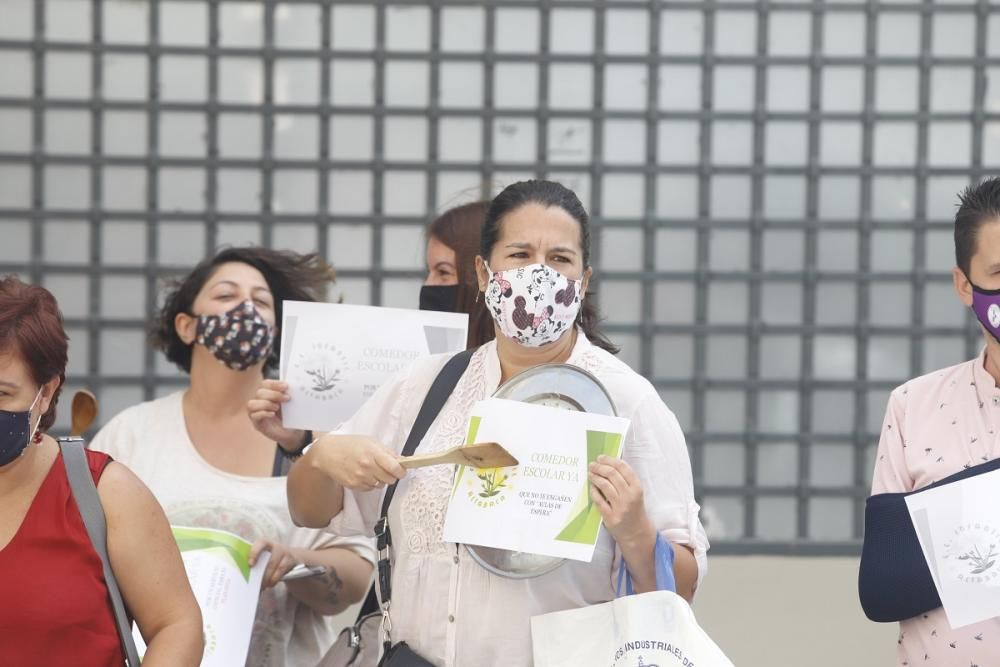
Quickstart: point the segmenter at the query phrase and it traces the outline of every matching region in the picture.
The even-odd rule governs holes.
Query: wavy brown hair
[[[175,317],[181,313],[192,315],[193,304],[199,293],[221,265],[234,262],[243,263],[256,268],[263,276],[273,296],[275,305],[276,335],[272,353],[265,365],[266,370],[277,370],[280,351],[280,332],[283,300],[312,301],[325,301],[328,286],[335,281],[335,271],[316,254],[301,254],[255,246],[235,248],[226,248],[199,263],[189,274],[168,284],[164,305],[153,324],[150,336],[151,344],[165,354],[166,358],[189,374],[191,368],[192,346],[184,343],[176,332]]]

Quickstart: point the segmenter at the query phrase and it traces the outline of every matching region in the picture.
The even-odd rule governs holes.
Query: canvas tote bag
[[[673,591],[672,548],[660,536],[656,546],[657,591],[640,594],[629,594],[606,603],[531,617],[531,629],[535,667],[734,667],[732,663],[698,624],[690,605]],[[618,592],[620,596],[624,569],[624,558],[619,571]],[[626,589],[631,593],[631,580]]]

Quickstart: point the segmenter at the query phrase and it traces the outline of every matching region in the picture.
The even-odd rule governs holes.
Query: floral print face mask
[[[581,306],[581,292],[582,280],[571,280],[546,264],[534,264],[498,272],[492,271],[487,264],[491,277],[485,295],[485,303],[503,335],[520,344],[530,347],[539,347],[556,341],[573,326]]]
[[[233,370],[241,371],[246,370],[268,357],[272,349],[274,340],[274,328],[264,320],[252,302],[248,300],[221,315],[202,315],[198,317],[196,342],[204,346],[222,363]]]

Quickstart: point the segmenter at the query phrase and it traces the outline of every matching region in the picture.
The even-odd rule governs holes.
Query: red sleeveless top
[[[92,546],[70,488],[62,458],[59,453],[39,489],[18,530],[8,545],[0,550],[0,626],[3,638],[0,642],[0,664],[22,667],[47,667],[57,665],[73,665],[77,667],[122,667],[124,660],[103,573],[101,560]],[[105,454],[86,450],[87,460],[96,485],[110,458]]]

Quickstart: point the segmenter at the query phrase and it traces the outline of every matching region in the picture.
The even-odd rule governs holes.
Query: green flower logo
[[[503,468],[493,468],[491,469],[484,469],[479,472],[477,476],[481,483],[481,491],[477,494],[482,498],[491,498],[500,494],[507,485],[508,477]]]

